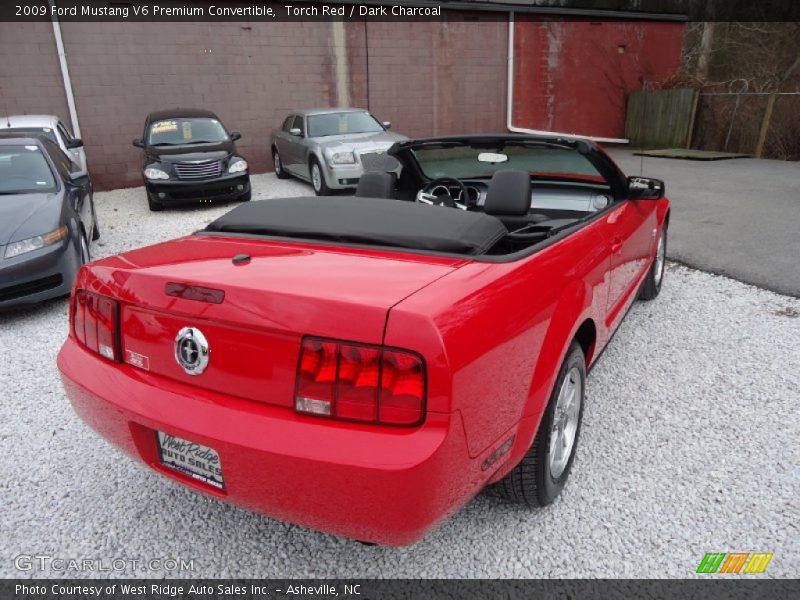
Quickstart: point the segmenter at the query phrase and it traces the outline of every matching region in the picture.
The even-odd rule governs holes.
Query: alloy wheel
[[[322,177],[319,165],[315,163],[312,167],[311,171],[312,179],[312,184],[316,192],[320,192],[322,187]]]
[[[578,428],[583,390],[583,384],[580,371],[577,367],[572,367],[564,378],[557,399],[550,438],[549,459],[551,476],[557,480],[564,472],[574,448]]]
[[[656,286],[660,285],[664,270],[665,262],[665,254],[666,238],[664,232],[662,232],[659,239],[655,261],[654,282]]]

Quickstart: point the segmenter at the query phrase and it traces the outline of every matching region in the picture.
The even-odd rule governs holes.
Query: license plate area
[[[169,469],[211,486],[219,490],[224,490],[225,486],[219,454],[212,448],[171,435],[157,430],[156,438],[159,457],[161,464]]]

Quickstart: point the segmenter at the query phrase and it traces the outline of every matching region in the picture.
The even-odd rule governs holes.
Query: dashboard
[[[538,185],[534,184],[531,195],[531,210],[542,209],[573,211],[590,213],[602,210],[608,206],[613,200],[612,196],[602,185],[578,184],[571,182],[568,186],[551,183]],[[461,197],[463,193],[461,187],[454,185],[437,185],[429,191],[434,196],[449,194],[456,202],[472,207],[478,207],[484,204],[488,187],[487,183],[478,181],[464,181],[469,198],[465,203]]]

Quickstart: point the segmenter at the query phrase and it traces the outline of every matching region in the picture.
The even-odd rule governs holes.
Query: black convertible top
[[[493,216],[450,208],[423,205],[407,201],[340,196],[274,199],[244,203],[208,225],[205,231],[250,234],[335,242],[364,244],[470,255],[478,255],[486,252],[508,233],[500,220]]]

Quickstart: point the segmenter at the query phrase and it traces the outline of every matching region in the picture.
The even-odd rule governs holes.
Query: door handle
[[[616,237],[612,239],[611,248],[611,252],[614,254],[619,254],[621,250],[623,243],[621,238],[617,237]]]

